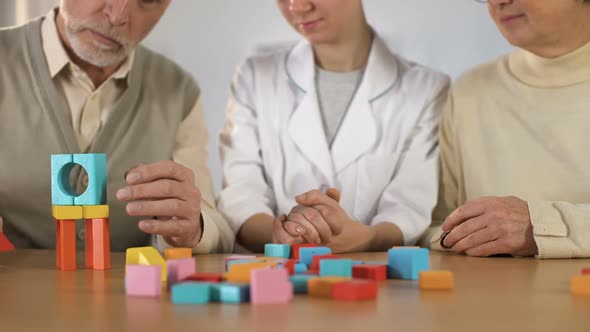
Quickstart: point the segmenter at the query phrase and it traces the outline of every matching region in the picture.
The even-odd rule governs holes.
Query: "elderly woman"
[[[233,84],[226,125],[221,135],[221,153],[223,160],[224,186],[218,201],[219,208],[235,226],[239,243],[254,251],[262,251],[265,243],[312,243],[330,246],[334,252],[385,250],[394,245],[414,244],[429,225],[432,210],[436,204],[438,177],[438,124],[448,91],[449,80],[446,76],[395,55],[367,23],[361,0],[278,0],[278,6],[286,20],[303,38],[297,45],[270,55],[250,58],[239,69]],[[340,189],[341,197],[318,190],[324,185]]]
[[[514,52],[491,63],[481,65],[463,75],[452,89],[448,108],[443,115],[440,141],[442,168],[439,202],[433,217],[435,224],[423,239],[435,249],[447,249],[473,256],[488,256],[498,254],[549,258],[590,257],[590,157],[588,139],[590,128],[590,0],[489,0],[488,7],[491,16],[506,39],[517,48]]]

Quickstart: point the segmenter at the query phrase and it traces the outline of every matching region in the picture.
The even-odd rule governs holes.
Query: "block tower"
[[[56,221],[56,267],[61,270],[76,270],[76,240],[75,221],[84,218],[86,239],[85,245],[86,259],[86,268],[100,270],[110,269],[110,242],[109,219],[109,207],[106,203],[107,163],[105,154],[63,154],[61,155],[51,155],[52,215]],[[86,191],[79,195],[74,191],[70,182],[70,173],[76,165],[82,166],[88,174],[88,183]]]

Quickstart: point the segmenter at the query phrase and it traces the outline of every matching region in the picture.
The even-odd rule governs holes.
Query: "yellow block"
[[[579,276],[576,276],[571,279],[571,293],[574,295],[581,295],[590,296],[590,275],[583,275]]]
[[[107,205],[98,205],[94,206],[83,206],[83,218],[86,219],[104,219],[109,218],[109,206]]]
[[[352,278],[342,277],[319,277],[315,278],[310,278],[308,281],[308,296],[327,298],[332,298],[332,292],[333,284],[348,281]]]
[[[420,289],[438,289],[436,290],[453,289],[454,287],[454,276],[452,272],[448,271],[423,271],[419,273],[419,285]]]
[[[60,206],[52,205],[52,216],[57,220],[77,220],[83,218],[83,211],[82,206]]]
[[[225,275],[226,281],[234,283],[249,283],[251,279],[251,271],[254,270],[259,269],[276,267],[278,264],[274,262],[257,262],[255,263],[233,264],[229,267],[229,271]]]
[[[192,248],[168,248],[164,250],[164,256],[166,260],[185,258],[192,258]]]
[[[136,264],[143,265],[159,265],[162,267],[162,271],[161,280],[166,282],[167,278],[167,266],[166,262],[159,252],[153,247],[150,246],[146,247],[142,247],[128,248],[126,251],[126,265],[132,265]]]

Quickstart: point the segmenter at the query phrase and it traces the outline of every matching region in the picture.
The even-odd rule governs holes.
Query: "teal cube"
[[[303,247],[299,249],[300,253],[299,258],[301,263],[303,263],[308,266],[312,264],[312,257],[316,255],[324,255],[331,254],[332,252],[330,248],[326,247]]]
[[[301,273],[305,273],[308,269],[306,265],[302,263],[296,263],[294,269],[295,267],[295,273],[299,274]]]
[[[353,264],[352,260],[348,259],[326,259],[320,261],[319,274],[321,277],[327,276],[348,277],[352,278],[352,270]]]
[[[265,244],[264,253],[265,257],[273,257],[284,258],[288,259],[290,256],[291,246],[287,244]]]
[[[179,284],[173,285],[171,289],[171,299],[172,303],[177,304],[206,304],[210,302],[211,296],[211,283],[189,282],[185,282]]]
[[[291,283],[293,284],[294,292],[296,294],[307,294],[308,292],[308,281],[309,279],[317,277],[318,276],[306,275],[294,275],[289,278]]]
[[[73,154],[73,162],[82,166],[86,170],[88,177],[88,183],[86,191],[80,195],[74,198],[74,205],[84,206],[93,205],[107,205],[107,161],[106,154]]]
[[[424,248],[396,248],[388,250],[388,278],[393,279],[418,280],[419,272],[429,270],[429,251]]]
[[[210,302],[220,302],[221,300],[221,294],[220,289],[221,283],[211,283],[210,294]]]
[[[220,301],[223,303],[230,303],[237,304],[241,303],[248,302],[250,298],[250,288],[249,284],[239,284],[224,283],[220,284],[219,283]]]
[[[51,189],[52,205],[67,206],[74,206],[74,197],[77,195],[73,189],[70,182],[70,174],[75,165],[72,154],[55,154],[51,156]]]

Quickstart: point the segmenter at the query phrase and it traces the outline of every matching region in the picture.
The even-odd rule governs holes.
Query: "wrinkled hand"
[[[201,194],[195,183],[193,171],[173,161],[163,161],[145,165],[140,165],[129,170],[125,176],[128,186],[120,189],[117,193],[117,199],[127,203],[126,210],[130,216],[157,217],[157,219],[141,220],[138,227],[143,231],[150,234],[161,235],[168,244],[178,247],[194,247],[200,242],[203,229],[200,204]]]
[[[449,215],[442,226],[442,230],[449,233],[445,238],[443,242],[444,247],[450,248],[454,251],[472,256],[489,256],[497,254],[510,254],[516,256],[532,256],[537,254],[537,247],[533,234],[533,230],[527,202],[516,197],[486,197],[467,202]]]

